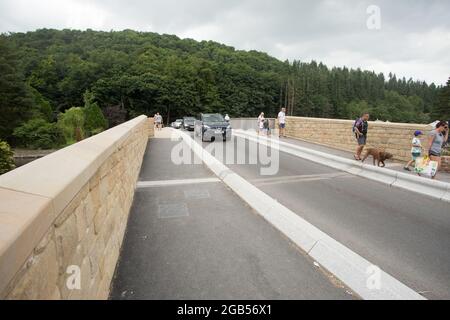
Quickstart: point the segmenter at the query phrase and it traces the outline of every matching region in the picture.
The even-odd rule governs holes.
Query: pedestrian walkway
[[[281,141],[289,143],[303,147],[339,156],[344,158],[353,159],[354,153],[349,151],[342,150],[314,143],[302,140],[291,138],[280,138],[280,142]],[[411,174],[411,175],[415,175],[414,172],[408,172],[403,169],[405,163],[396,161],[392,161],[388,160],[386,163],[386,167],[393,170]],[[439,172],[436,178],[436,180],[450,183],[450,173]],[[367,160],[366,159],[366,163],[371,164],[371,158]]]
[[[315,265],[313,261],[258,215],[220,181],[202,164],[175,165],[170,160],[171,150],[179,141],[171,141],[168,129],[156,133],[157,138],[149,140],[128,223],[127,230],[112,286],[111,299],[352,299],[357,298],[337,280]]]

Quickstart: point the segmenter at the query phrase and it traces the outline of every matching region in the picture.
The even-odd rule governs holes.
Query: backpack
[[[352,128],[352,132],[354,133],[357,131],[355,129],[358,121],[359,119],[358,117],[354,122]]]

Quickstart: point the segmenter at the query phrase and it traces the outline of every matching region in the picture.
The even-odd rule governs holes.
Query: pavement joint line
[[[137,184],[136,188],[138,189],[156,187],[172,186],[183,185],[197,184],[208,183],[220,182],[221,180],[217,178],[213,177],[211,178],[187,179],[174,180],[170,180],[148,181],[138,181]]]
[[[266,220],[293,242],[313,259],[334,275],[362,298],[370,300],[425,300],[427,299],[392,276],[380,269],[381,288],[377,289],[369,289],[367,283],[368,276],[367,271],[373,264],[302,218],[298,215],[256,187],[236,173],[229,173],[223,181],[229,187],[244,201]],[[189,146],[216,175],[224,170],[226,166],[210,154],[202,151],[204,148],[183,131],[182,135],[184,140],[190,141]]]
[[[345,172],[341,172],[343,173],[327,173],[321,174],[303,175],[283,176],[268,178],[262,178],[252,179],[249,181],[257,183],[273,182],[281,180],[282,181],[300,181],[304,179],[306,180],[311,179],[328,179],[342,177],[350,177],[351,175]]]
[[[334,179],[332,178],[325,178],[317,177],[315,178],[306,178],[300,179],[302,178],[297,179],[293,179],[282,181],[284,180],[278,180],[263,182],[254,182],[255,185],[260,186],[264,186],[281,184],[285,184],[303,182],[310,182],[328,180]],[[342,175],[344,176],[340,176],[334,177],[335,178],[354,178],[353,176],[347,175]]]
[[[353,160],[303,147],[280,141],[276,144],[272,146],[273,139],[249,134],[235,128],[232,135],[269,146],[283,152],[336,169],[367,179],[379,182],[387,185],[391,187],[403,189],[437,199],[446,202],[450,202],[450,183],[428,179],[393,170],[386,168],[381,168],[366,164],[362,164]]]

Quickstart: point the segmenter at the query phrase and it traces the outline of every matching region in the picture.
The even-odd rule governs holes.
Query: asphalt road
[[[279,170],[275,176],[260,176],[260,165],[227,165],[234,171],[296,213],[352,250],[375,264],[414,290],[431,299],[450,299],[450,206],[439,201],[404,190],[390,188],[383,184],[348,174],[281,152],[279,156]],[[252,152],[247,146],[246,153]]]
[[[355,298],[335,279],[313,264],[312,260],[288,241],[285,237],[259,216],[220,181],[207,183],[194,183],[190,185],[166,186],[137,189],[134,200],[121,253],[112,284],[111,299],[351,299]],[[167,139],[153,139],[149,142],[140,176],[140,181],[182,180],[214,177],[212,173],[202,165],[175,165],[170,160],[171,151],[176,143]]]

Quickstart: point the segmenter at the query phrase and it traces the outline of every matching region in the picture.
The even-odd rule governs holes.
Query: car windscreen
[[[218,114],[205,114],[207,115],[203,115],[203,121],[208,122],[224,122],[224,119],[222,115]]]

